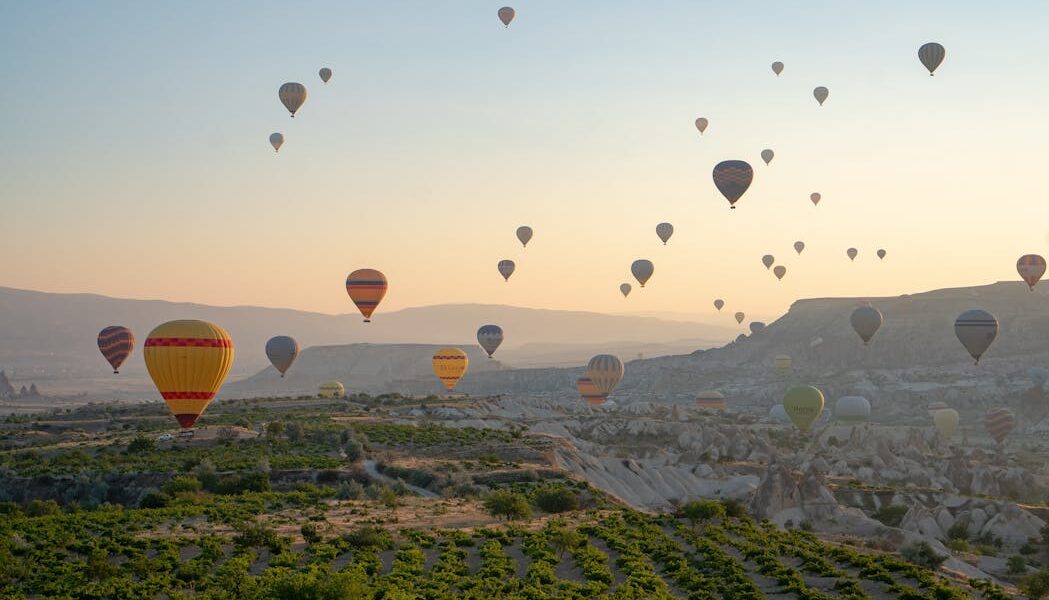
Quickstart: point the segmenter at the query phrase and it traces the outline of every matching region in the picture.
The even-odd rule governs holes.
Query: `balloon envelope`
[[[633,262],[631,266],[631,272],[643,288],[654,272],[654,266],[651,261],[644,259],[638,259]]]
[[[347,293],[364,317],[364,322],[370,322],[371,316],[387,292],[388,285],[385,276],[378,270],[366,268],[353,271],[347,276],[345,285]]]
[[[326,398],[331,399],[344,397],[345,393],[345,387],[341,382],[332,380],[321,384],[318,389],[318,396],[321,398]]]
[[[515,269],[515,264],[513,260],[505,259],[500,261],[497,265],[497,269],[500,274],[504,277],[504,281],[508,281],[509,277],[514,273]]]
[[[817,206],[821,199],[821,194],[819,193],[813,192],[815,193],[810,194],[810,199],[813,204]]]
[[[802,431],[807,431],[820,415],[824,406],[824,397],[821,391],[811,386],[797,386],[788,391],[783,402],[783,407],[793,423]]]
[[[296,359],[299,353],[299,346],[295,340],[288,336],[276,336],[269,339],[266,344],[265,349],[266,354],[272,365],[276,368],[283,378],[286,372],[292,365]]]
[[[606,396],[610,395],[624,375],[625,369],[621,360],[617,356],[606,354],[594,356],[587,365],[586,374],[602,394]]]
[[[632,286],[628,283],[622,283],[619,288],[621,293],[624,297],[624,298],[628,296],[632,290]]]
[[[776,276],[778,280],[782,280],[785,275],[787,271],[786,267],[782,265],[776,265],[773,270],[774,275]]]
[[[196,320],[176,320],[159,325],[150,332],[144,344],[144,357],[147,369],[155,385],[172,413],[183,428],[192,427],[211,401],[229,373],[234,359],[233,341],[224,329],[212,323]]]
[[[325,67],[319,70],[319,75],[323,82],[326,83],[331,79],[333,73],[330,68]]]
[[[800,255],[805,248],[805,244],[801,241],[796,241],[793,246],[797,253]]]
[[[767,268],[765,269],[770,269],[775,261],[774,256],[769,254],[763,256],[761,260],[762,264]]]
[[[998,331],[998,323],[996,317],[990,313],[979,309],[974,309],[962,313],[955,322],[955,334],[978,365],[980,359],[996,338]]]
[[[1016,268],[1020,276],[1032,291],[1046,271],[1046,261],[1042,256],[1033,254],[1027,254],[1019,258],[1016,264]]]
[[[695,125],[697,129],[702,135],[708,127],[709,122],[707,118],[700,117],[695,120]]]
[[[278,95],[280,100],[293,117],[307,99],[307,92],[305,86],[299,83],[290,82],[284,84],[279,88]]]
[[[533,231],[531,227],[527,226],[519,226],[516,231],[516,235],[517,237],[525,248],[533,235]]]
[[[596,406],[604,403],[606,399],[606,395],[602,394],[598,388],[589,377],[584,376],[577,379],[576,388],[583,400],[588,404],[592,406]]]
[[[452,391],[457,384],[466,372],[468,367],[468,357],[465,351],[458,348],[447,347],[438,350],[432,357],[432,367],[434,372],[445,386],[448,391]]]
[[[696,398],[696,404],[698,409],[709,410],[722,411],[726,409],[726,400],[723,394],[715,390],[707,390],[699,393]]]
[[[477,339],[479,344],[486,352],[490,359],[503,340],[503,330],[498,325],[488,324],[479,328],[477,332]]]
[[[956,410],[948,408],[943,408],[930,411],[933,422],[941,438],[946,440],[950,440],[957,429],[960,419],[959,414]]]
[[[773,71],[777,76],[781,74],[784,68],[784,64],[780,60],[772,63],[771,67]]]
[[[985,413],[984,420],[985,429],[998,444],[1001,444],[1004,439],[1015,428],[1015,417],[1012,411],[1004,407],[997,407],[989,410]]]
[[[866,346],[881,327],[883,320],[882,314],[874,307],[868,305],[858,307],[853,311],[850,317],[850,321],[853,328],[863,341]]]
[[[761,151],[760,155],[763,161],[768,165],[774,157],[774,152],[770,149],[765,149]]]
[[[279,151],[279,148],[283,145],[284,141],[284,135],[278,132],[274,132],[269,136],[269,140],[271,144],[275,151]]]
[[[511,7],[503,7],[498,10],[498,18],[507,28],[515,16],[515,10]]]
[[[818,86],[813,90],[813,94],[818,103],[822,106],[824,102],[829,96],[829,92],[828,88],[822,86]]]
[[[848,423],[857,423],[866,422],[869,420],[871,409],[869,401],[865,398],[861,396],[844,396],[837,400],[833,411],[833,415],[836,420]]]
[[[659,223],[656,227],[656,232],[658,237],[665,245],[672,235],[673,235],[674,229],[672,224],[665,222]]]
[[[131,354],[135,344],[135,339],[131,330],[122,326],[108,326],[101,330],[97,337],[97,343],[99,350],[112,367],[114,375],[119,373],[119,369]]]
[[[734,317],[737,322],[737,323],[741,324],[745,318],[745,314],[742,312],[738,312],[736,313],[735,313]]]
[[[731,205],[731,208],[735,208],[735,204],[747,190],[753,181],[753,169],[747,162],[738,160],[721,161],[714,167],[712,175],[715,185]]]
[[[943,61],[945,57],[945,49],[940,43],[930,42],[921,46],[918,51],[918,55],[921,62],[927,69],[931,77],[934,72]]]
[[[722,309],[725,303],[724,300],[720,299],[716,299],[713,303],[714,307],[719,311]]]
[[[886,251],[883,249],[878,249],[876,254],[880,258],[878,259],[883,259],[886,255]]]
[[[852,261],[856,258],[858,254],[858,250],[855,248],[848,248],[846,252],[846,253],[851,262]]]

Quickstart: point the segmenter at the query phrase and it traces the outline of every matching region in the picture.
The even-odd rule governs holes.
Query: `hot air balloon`
[[[737,322],[737,323],[741,324],[745,318],[745,314],[742,312],[738,312],[736,313],[735,313],[734,317]]]
[[[755,334],[763,330],[767,325],[763,322],[758,321],[754,321],[749,324],[749,328],[752,334]]]
[[[815,193],[810,194],[810,199],[813,204],[817,206],[821,199],[821,194],[817,192],[813,192]]]
[[[1027,370],[1027,375],[1035,389],[1043,389],[1046,383],[1049,382],[1049,370],[1041,367],[1032,367]]]
[[[319,70],[319,75],[323,83],[327,83],[331,78],[333,73],[330,68],[325,67]]]
[[[299,346],[295,340],[288,336],[275,336],[268,340],[265,347],[265,352],[271,363],[280,373],[282,378],[295,361],[299,353]]]
[[[781,424],[789,424],[792,422],[790,417],[782,404],[776,404],[769,410],[769,420],[774,423]]]
[[[850,260],[850,261],[854,261],[858,254],[858,250],[855,248],[848,248],[846,252],[847,255]]]
[[[606,398],[592,381],[589,377],[584,376],[577,379],[576,387],[583,400],[590,406],[597,406],[605,402]]]
[[[214,397],[230,370],[234,359],[233,341],[224,329],[214,324],[197,320],[176,320],[159,325],[150,332],[144,344],[144,357],[147,369],[156,387],[182,428],[192,427]]]
[[[672,235],[673,235],[674,229],[671,223],[662,222],[664,223],[659,223],[656,227],[656,231],[657,235],[665,245]]]
[[[280,100],[294,118],[296,112],[298,111],[307,99],[307,90],[301,83],[290,82],[282,85],[279,89],[278,95]]]
[[[776,370],[781,373],[790,371],[792,368],[792,358],[786,354],[776,355],[772,364]]]
[[[770,269],[775,261],[774,256],[769,254],[763,256],[761,260],[762,264],[767,268],[765,269]]]
[[[600,393],[606,396],[610,395],[623,377],[625,370],[622,362],[616,355],[602,354],[593,357],[587,365],[586,374],[597,388]]]
[[[1016,264],[1016,269],[1023,280],[1028,284],[1031,291],[1033,291],[1035,286],[1044,274],[1046,270],[1046,261],[1041,255],[1027,254],[1019,258]]]
[[[787,270],[785,266],[781,265],[774,266],[773,272],[778,280],[782,280],[785,275]]]
[[[824,397],[821,391],[811,386],[798,386],[789,390],[783,401],[784,410],[798,429],[806,432],[818,418],[822,412],[824,405]]]
[[[633,287],[628,283],[622,283],[619,288],[625,299],[630,293]]]
[[[723,394],[716,390],[702,391],[697,395],[696,400],[697,408],[704,410],[721,411],[726,410],[726,400]]]
[[[784,68],[784,63],[777,61],[772,63],[771,67],[774,73],[778,76],[781,74]]]
[[[112,367],[114,374],[118,374],[121,366],[132,353],[135,343],[135,339],[131,330],[122,326],[108,326],[101,330],[97,337],[97,343],[99,350]]]
[[[865,398],[861,396],[844,396],[837,400],[833,411],[833,415],[836,420],[847,423],[863,423],[869,420],[871,409],[869,401]]]
[[[633,262],[631,266],[631,272],[641,286],[643,288],[654,272],[654,267],[651,261],[644,259],[638,259]]]
[[[716,299],[713,303],[714,307],[719,311],[722,309],[725,303],[724,300],[720,299]]]
[[[531,227],[527,226],[519,226],[516,231],[516,236],[525,248],[533,235],[533,231]]]
[[[715,185],[728,201],[731,208],[735,209],[735,204],[747,190],[753,181],[753,169],[747,162],[738,160],[727,160],[719,163],[714,167],[712,175]]]
[[[505,27],[508,27],[511,22],[515,16],[515,10],[511,7],[503,7],[498,10],[498,17]]]
[[[978,365],[980,359],[996,338],[998,331],[998,322],[995,316],[985,311],[978,309],[973,309],[962,313],[955,322],[955,334]]]
[[[1012,411],[1004,407],[997,407],[989,410],[985,413],[984,420],[985,429],[998,444],[1001,444],[1005,438],[1015,428],[1015,417]]]
[[[883,259],[886,255],[886,251],[883,249],[878,249],[876,253],[879,259]]]
[[[770,149],[763,149],[760,154],[763,161],[768,165],[774,157],[774,151]]]
[[[386,277],[378,270],[365,268],[353,271],[347,276],[345,285],[347,293],[364,317],[364,322],[368,323],[372,314],[385,295],[388,287]]]
[[[804,242],[800,241],[796,241],[793,246],[799,256],[802,253],[805,248],[805,246]]]
[[[959,414],[956,410],[948,408],[942,408],[930,412],[934,424],[941,438],[945,440],[950,440],[957,429],[960,419]]]
[[[269,141],[276,153],[284,143],[284,137],[282,133],[276,132],[269,135]]]
[[[866,346],[877,332],[882,324],[883,320],[882,314],[875,308],[869,305],[857,307],[851,314],[850,321],[853,328],[863,341]]]
[[[345,387],[340,381],[331,380],[321,384],[318,389],[318,397],[322,398],[331,399],[342,398],[345,394]]]
[[[700,117],[695,120],[695,126],[702,136],[703,132],[704,133],[708,126],[709,122],[707,118]]]
[[[828,88],[822,86],[818,86],[813,90],[813,94],[818,103],[822,106],[824,102],[829,96],[829,92]]]
[[[432,357],[432,366],[435,373],[447,389],[451,392],[466,372],[468,367],[468,357],[465,351],[458,348],[446,347],[438,350]]]
[[[931,42],[922,45],[918,51],[918,55],[921,62],[929,72],[930,76],[933,76],[934,72],[945,58],[945,49],[940,43]]]
[[[500,260],[497,265],[497,269],[500,274],[504,277],[504,281],[508,281],[509,277],[512,275],[515,270],[515,265],[514,261],[508,259]]]
[[[488,324],[479,328],[477,332],[477,339],[479,344],[486,352],[490,359],[503,340],[503,330],[498,325]]]

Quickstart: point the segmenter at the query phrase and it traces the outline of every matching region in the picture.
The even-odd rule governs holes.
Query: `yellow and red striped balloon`
[[[595,406],[605,403],[606,397],[597,386],[589,377],[584,376],[577,379],[576,387],[581,397],[588,405]]]
[[[469,361],[466,352],[458,348],[446,347],[438,350],[432,357],[432,365],[434,372],[445,386],[451,392],[466,372],[468,368]]]
[[[214,397],[228,375],[234,359],[233,341],[227,332],[219,326],[208,322],[195,320],[177,320],[162,324],[151,331],[144,344],[144,358],[149,373],[162,397],[182,428],[192,427]]]
[[[696,402],[697,408],[707,410],[722,411],[726,409],[726,400],[723,394],[715,390],[700,392],[696,398]]]
[[[370,322],[370,317],[385,295],[388,287],[386,278],[380,271],[373,269],[358,269],[348,275],[345,284],[347,293],[364,317],[364,322]]]
[[[135,337],[130,329],[120,326],[107,326],[98,335],[97,342],[99,349],[112,368],[114,374],[118,374],[121,366],[132,353],[135,343]]]

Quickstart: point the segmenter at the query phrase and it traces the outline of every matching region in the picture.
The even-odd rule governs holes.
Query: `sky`
[[[714,318],[713,299],[725,299],[724,320],[737,310],[756,316],[780,315],[798,298],[830,296],[874,297],[1017,278],[1014,261],[1024,253],[1044,253],[1049,242],[1049,208],[1043,184],[1049,81],[1044,77],[1049,3],[1016,1],[1004,6],[942,0],[918,3],[519,1],[509,29],[496,19],[499,2],[360,2],[85,2],[6,2],[0,14],[0,243],[0,286],[230,305],[260,305],[339,313],[354,310],[343,289],[346,273],[363,266],[382,270],[391,284],[381,311],[429,304],[471,302],[604,312],[686,313]],[[726,159],[746,159],[757,171],[751,188],[732,211],[710,181],[713,164]],[[293,120],[277,99],[277,88],[286,81],[303,82],[310,97]],[[928,40],[943,43],[948,57],[932,78],[918,62],[917,48]],[[636,257],[653,260],[656,272],[644,290],[632,281],[628,267]],[[781,282],[761,265],[766,253],[788,268]],[[517,272],[505,283],[495,269],[504,257],[517,261]],[[661,221],[672,222],[676,233],[664,247],[654,233]],[[513,232],[524,223],[536,236],[522,249]],[[275,130],[287,138],[278,155],[267,142]],[[831,90],[822,108],[811,95],[819,84]],[[692,123],[701,115],[711,123],[702,137]],[[326,86],[316,74],[325,65],[335,72]],[[768,167],[758,157],[764,147],[777,153]],[[622,281],[635,284],[627,300],[618,291]],[[787,66],[778,78],[769,67],[777,59]],[[824,199],[815,208],[807,198],[817,190]],[[850,245],[860,251],[855,263],[844,255]],[[791,247],[797,239],[807,245],[799,257]]]

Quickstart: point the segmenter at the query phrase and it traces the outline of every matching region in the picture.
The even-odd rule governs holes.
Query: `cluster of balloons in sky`
[[[307,89],[303,84],[296,82],[288,82],[281,85],[278,91],[278,98],[293,118],[298,111],[303,105],[307,99],[308,95]],[[285,140],[283,133],[279,132],[274,132],[269,137],[269,141],[275,152],[279,151]],[[325,85],[330,80],[333,74],[332,69],[325,67],[320,69],[318,73],[321,80]]]

